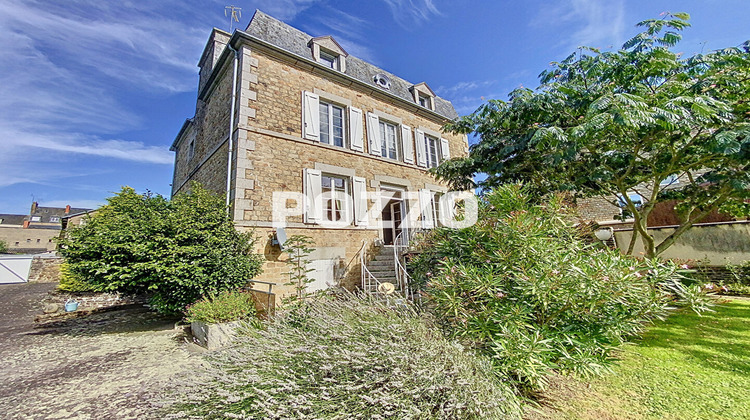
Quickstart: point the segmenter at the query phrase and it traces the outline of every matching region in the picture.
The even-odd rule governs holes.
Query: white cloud
[[[389,8],[395,21],[403,27],[408,29],[428,21],[433,17],[441,14],[433,2],[433,0],[383,0]]]
[[[443,86],[440,86],[435,89],[437,94],[446,98],[450,98],[458,94],[464,94],[468,92],[474,91],[481,88],[485,88],[494,84],[495,84],[495,80],[489,80],[485,81],[463,81],[459,82],[452,86],[447,87]]]
[[[319,0],[257,0],[253,2],[256,8],[282,21],[289,21],[295,18],[300,13],[307,9]]]
[[[561,39],[560,44],[571,50],[581,46],[590,46],[602,49],[606,49],[610,47],[618,48],[624,40],[625,22],[625,0],[564,0],[556,7],[544,8],[537,17],[531,22],[532,26],[540,28],[552,28]],[[563,28],[575,28],[569,33],[561,32]]]

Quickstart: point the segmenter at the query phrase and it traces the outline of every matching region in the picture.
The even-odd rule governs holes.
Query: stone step
[[[396,266],[393,260],[389,261],[381,260],[373,260],[365,264],[369,267],[388,267],[392,268]]]

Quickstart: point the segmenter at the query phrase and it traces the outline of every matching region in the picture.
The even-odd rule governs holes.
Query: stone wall
[[[56,249],[57,243],[53,240],[60,235],[60,229],[39,229],[27,228],[25,229],[21,226],[12,226],[0,226],[0,240],[4,241],[8,246],[10,252],[19,253],[34,253],[52,251]]]
[[[60,257],[37,256],[33,258],[31,264],[28,282],[41,283],[59,283],[60,279],[60,266],[64,260]]]
[[[660,257],[669,259],[692,260],[698,262],[702,265],[722,266],[728,263],[737,264],[750,260],[750,223],[746,221],[732,222],[696,225],[687,231],[677,239],[676,243],[666,250]],[[629,243],[633,230],[615,230],[615,236],[618,247],[625,252]],[[649,228],[658,244],[676,229],[669,227],[663,228]],[[638,240],[634,249],[634,255],[640,255],[643,250],[640,240]]]
[[[446,121],[414,105],[372,94],[377,87],[363,87],[342,78],[327,74],[301,61],[285,58],[261,46],[245,45],[239,49],[237,105],[237,129],[234,140],[231,194],[235,222],[240,230],[253,230],[258,238],[257,251],[265,257],[264,273],[257,279],[278,284],[273,291],[276,295],[287,295],[292,289],[282,284],[288,282],[286,257],[278,247],[270,244],[272,233],[272,196],[275,191],[303,192],[304,169],[342,169],[367,180],[367,192],[378,191],[383,184],[398,186],[411,193],[423,189],[444,189],[425,168],[368,154],[367,128],[363,125],[365,153],[323,144],[302,138],[302,91],[308,91],[339,98],[362,110],[388,116],[408,126],[438,132]],[[217,64],[219,79],[203,101],[199,100],[193,124],[196,131],[195,153],[193,159],[187,160],[188,144],[179,144],[177,148],[174,188],[175,192],[187,190],[186,179],[195,180],[218,192],[224,192],[226,185],[226,141],[231,93],[232,60]],[[310,257],[317,263],[330,265],[334,273],[331,279],[350,289],[359,284],[359,265],[357,253],[364,241],[369,243],[382,235],[378,226],[352,226],[342,229],[329,229],[304,224],[302,215],[288,218],[287,235],[304,234],[313,237],[315,252]],[[465,135],[442,134],[449,141],[451,157],[465,156],[469,151]]]

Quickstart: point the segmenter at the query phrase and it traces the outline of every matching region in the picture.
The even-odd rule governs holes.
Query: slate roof
[[[0,224],[5,225],[23,225],[24,220],[27,215],[5,214],[0,214],[0,220],[1,220]]]
[[[308,44],[313,37],[274,18],[257,9],[247,28],[244,32],[254,37],[306,59],[313,60],[312,52]],[[346,62],[346,69],[345,74],[379,89],[372,79],[377,74],[386,74],[390,80],[391,86],[388,92],[410,102],[414,103],[414,98],[409,89],[415,85],[378,67],[350,55],[345,58]],[[458,115],[451,103],[444,99],[436,96],[434,100],[435,112],[448,119],[455,119]]]

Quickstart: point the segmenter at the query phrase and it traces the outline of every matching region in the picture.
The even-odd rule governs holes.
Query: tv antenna
[[[229,30],[230,34],[232,31],[234,22],[239,22],[239,18],[241,18],[241,8],[231,5],[225,7],[225,17],[229,17],[229,24],[230,22]]]

